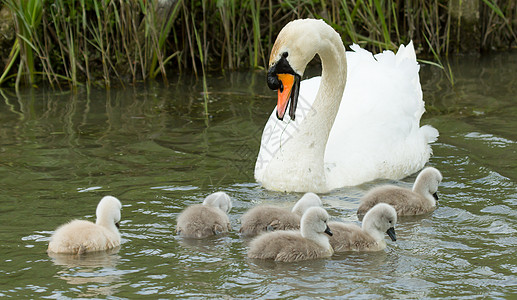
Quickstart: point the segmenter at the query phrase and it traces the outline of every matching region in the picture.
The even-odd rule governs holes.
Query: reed
[[[27,83],[31,85],[35,83],[36,70],[34,57],[39,48],[33,42],[38,39],[35,35],[35,30],[41,21],[42,11],[41,2],[36,0],[30,0],[28,1],[7,1],[6,3],[14,15],[16,30],[18,38],[14,43],[6,70],[3,73],[0,79],[0,83],[5,80],[8,73],[14,65],[14,61],[19,57],[18,70],[16,74],[16,86],[18,87],[21,77],[24,76]]]
[[[158,78],[167,83],[167,77],[178,72],[192,72],[204,76],[211,71],[239,69],[261,69],[267,67],[268,53],[278,32],[288,21],[298,18],[323,18],[341,34],[345,44],[358,43],[375,53],[387,49],[396,50],[399,45],[413,40],[423,62],[430,62],[441,67],[449,73],[452,83],[452,74],[441,62],[451,53],[463,51],[462,46],[473,39],[471,50],[482,51],[494,48],[516,47],[517,3],[513,0],[330,0],[314,2],[303,0],[274,1],[270,0],[173,0],[169,1],[147,0],[102,0],[3,0],[15,16],[17,37],[0,80],[0,84],[35,84],[42,81],[61,88],[64,84],[73,87],[82,84],[106,86],[132,84]],[[474,34],[468,31],[471,25],[464,18],[467,3],[475,3],[479,18]]]

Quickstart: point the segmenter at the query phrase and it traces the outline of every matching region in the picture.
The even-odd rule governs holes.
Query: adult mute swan
[[[262,232],[280,230],[295,230],[300,228],[300,220],[306,210],[311,207],[318,206],[322,207],[322,201],[315,193],[306,193],[298,200],[291,210],[285,208],[269,205],[262,205],[256,206],[246,212],[241,218],[241,227],[239,231],[243,236],[254,236]]]
[[[121,238],[118,228],[121,217],[120,211],[122,207],[120,202],[117,198],[110,196],[105,196],[100,201],[96,210],[96,223],[84,220],[74,220],[59,227],[51,237],[48,247],[48,253],[82,254],[88,252],[100,251],[114,248],[119,246]]]
[[[177,218],[176,233],[183,237],[192,238],[204,238],[222,233],[225,233],[231,230],[231,225],[227,214],[232,208],[231,198],[225,192],[215,192],[206,197],[202,204],[191,205],[184,210]]]
[[[252,241],[248,253],[248,258],[267,259],[272,259],[276,261],[290,262],[328,257],[330,257],[334,252],[329,242],[328,236],[333,236],[327,224],[329,217],[328,213],[322,207],[310,207],[304,214],[301,220],[300,231],[288,230],[283,230],[265,233],[259,236]]]
[[[397,212],[397,216],[406,216],[423,214],[433,211],[436,207],[437,196],[438,187],[443,178],[441,173],[435,168],[431,167],[427,167],[420,172],[415,181],[412,190],[404,188],[398,186],[388,185],[377,186],[369,191],[361,198],[359,207],[357,211],[357,215],[362,216],[371,208],[378,203],[387,203],[393,206]]]
[[[267,189],[292,192],[325,192],[339,187],[355,185],[378,178],[400,179],[421,169],[428,160],[432,152],[429,144],[437,139],[438,131],[430,126],[419,126],[420,118],[424,112],[424,104],[418,74],[419,68],[412,43],[401,45],[396,55],[389,50],[374,56],[357,45],[351,47],[353,51],[346,53],[340,35],[322,20],[304,19],[290,22],[280,32],[272,49],[267,77],[269,88],[278,90],[278,103],[265,126],[255,169],[255,179]],[[306,67],[317,53],[322,62],[322,76],[300,81]]]

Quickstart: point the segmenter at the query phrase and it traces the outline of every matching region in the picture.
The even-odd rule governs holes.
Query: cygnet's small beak
[[[392,227],[388,229],[387,232],[386,232],[391,239],[392,241],[396,241],[396,235],[394,227]]]
[[[120,223],[118,222],[116,222],[115,225],[117,228],[120,228]]]
[[[438,201],[439,199],[437,192],[436,191],[433,195],[434,199]]]
[[[333,234],[327,224],[326,230],[323,232],[325,233],[329,235],[329,236],[333,236]]]

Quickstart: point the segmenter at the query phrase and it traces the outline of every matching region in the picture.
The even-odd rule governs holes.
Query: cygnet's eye
[[[289,57],[288,56],[288,52],[284,52],[283,54],[282,52],[282,56],[285,58]]]

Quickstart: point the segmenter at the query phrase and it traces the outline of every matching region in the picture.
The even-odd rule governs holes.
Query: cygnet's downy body
[[[387,203],[393,206],[397,212],[397,216],[405,216],[418,215],[428,213],[434,210],[438,199],[437,190],[443,178],[440,172],[436,169],[432,167],[428,167],[420,172],[416,179],[412,190],[392,185],[385,185],[376,187],[369,191],[361,198],[359,207],[357,213],[360,216],[364,215],[368,210],[378,203]]]
[[[96,223],[83,220],[74,220],[57,228],[50,240],[47,251],[51,253],[76,254],[81,254],[89,252],[101,251],[111,249],[120,246],[121,238],[118,228],[121,217],[121,203],[117,198],[110,196],[104,196],[98,204],[96,211]]]
[[[231,230],[231,225],[227,214],[232,208],[231,198],[225,192],[216,192],[206,197],[203,204],[198,204],[187,207],[177,218],[176,233],[183,237],[200,239],[224,233],[226,233]]]
[[[261,234],[250,243],[250,247],[248,253],[248,258],[265,259],[286,262],[290,262],[314,259],[329,257],[333,254],[333,250],[329,242],[328,236],[333,234],[327,225],[329,217],[327,212],[322,207],[311,207],[303,215],[301,221],[301,226],[299,231],[291,230],[283,230],[265,233]]]
[[[330,238],[330,242],[335,252],[356,251],[378,251],[386,248],[385,233],[395,242],[396,236],[394,227],[397,221],[397,215],[395,209],[388,204],[381,203],[376,205],[370,210],[366,214],[363,219],[362,227],[352,223],[333,222],[329,222],[329,226],[334,235]]]
[[[280,230],[296,230],[300,228],[300,221],[303,214],[308,208],[316,206],[322,207],[321,199],[315,193],[307,193],[298,200],[291,210],[271,205],[260,205],[252,208],[245,213],[241,218],[241,227],[239,231],[243,236],[254,236],[262,232]]]

